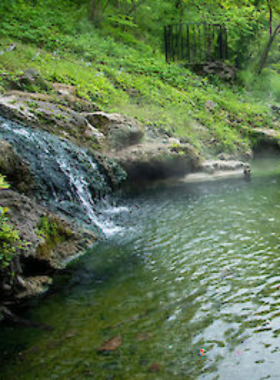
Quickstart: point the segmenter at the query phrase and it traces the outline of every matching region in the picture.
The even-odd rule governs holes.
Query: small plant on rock
[[[15,230],[9,222],[8,212],[8,208],[0,206],[0,271],[10,266],[10,264],[18,249],[26,249],[27,244],[23,243],[20,238],[17,230]],[[9,186],[2,175],[0,175],[0,191],[9,188]]]

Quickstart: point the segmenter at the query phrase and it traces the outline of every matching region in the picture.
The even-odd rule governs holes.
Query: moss
[[[65,241],[71,239],[74,233],[69,227],[66,227],[60,219],[54,216],[45,216],[41,217],[39,223],[37,227],[36,234],[43,239],[42,243],[38,246],[37,253],[38,257],[42,258],[47,259],[53,250],[59,245]]]
[[[18,251],[23,249],[27,249],[28,243],[21,240],[18,232],[11,224],[9,220],[9,212],[8,208],[4,208],[0,206],[0,271],[9,269],[11,263],[13,259],[18,252]],[[0,191],[10,188],[6,181],[4,177],[0,173]]]

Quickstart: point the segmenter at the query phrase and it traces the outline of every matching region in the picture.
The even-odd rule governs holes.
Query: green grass
[[[249,135],[242,133],[244,127],[261,126],[272,126],[272,115],[268,112],[268,108],[261,98],[240,87],[222,83],[215,77],[215,83],[208,78],[199,77],[188,69],[176,64],[166,64],[163,53],[136,38],[133,33],[124,33],[123,29],[108,25],[102,30],[97,30],[85,19],[79,20],[83,15],[76,14],[69,9],[63,15],[63,20],[67,19],[67,23],[62,22],[62,17],[56,9],[48,10],[44,7],[33,8],[25,4],[15,12],[11,12],[3,24],[0,33],[0,88],[3,92],[10,87],[10,80],[17,80],[24,70],[30,67],[35,68],[48,81],[76,85],[79,96],[95,103],[105,111],[122,113],[136,118],[152,128],[161,128],[191,143],[207,155],[214,155],[224,151],[242,154],[247,150],[250,143]],[[215,108],[209,111],[205,104],[210,100],[215,102]],[[118,38],[114,39],[107,34],[114,29]],[[16,44],[14,51],[9,49],[10,44]],[[34,91],[45,92],[41,87]]]

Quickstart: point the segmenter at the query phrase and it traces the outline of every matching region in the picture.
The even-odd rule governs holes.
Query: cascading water
[[[42,203],[55,211],[59,211],[73,217],[77,220],[91,226],[95,226],[98,230],[106,235],[116,232],[119,228],[110,221],[102,211],[108,210],[109,204],[105,197],[108,193],[110,189],[105,177],[101,172],[97,163],[91,155],[85,150],[76,146],[68,141],[62,139],[41,130],[32,128],[26,128],[19,124],[0,117],[0,138],[10,143],[15,148],[17,153],[29,166],[31,171],[34,175],[37,196]],[[99,199],[98,203],[95,199]]]

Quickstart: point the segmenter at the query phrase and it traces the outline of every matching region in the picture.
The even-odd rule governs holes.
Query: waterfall
[[[0,117],[0,139],[4,140],[10,143],[14,148],[19,157],[23,159],[28,165],[35,178],[35,190],[36,196],[42,204],[54,211],[63,213],[76,219],[89,227],[95,226],[95,228],[106,235],[116,232],[119,228],[110,222],[103,211],[108,210],[108,195],[110,188],[107,182],[106,177],[100,170],[98,163],[95,160],[85,149],[78,147],[70,142],[44,131],[30,127],[25,127],[19,124]]]

